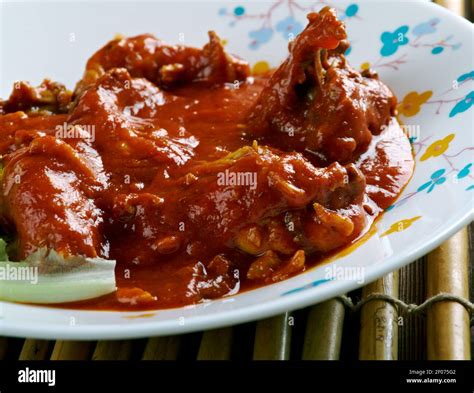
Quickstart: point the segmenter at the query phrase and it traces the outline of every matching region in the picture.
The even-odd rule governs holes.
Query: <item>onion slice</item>
[[[6,243],[0,238],[0,300],[27,303],[37,303],[46,304],[72,302],[95,298],[116,291],[115,272],[115,261],[101,258],[89,258],[78,256],[64,257],[53,250],[41,249],[32,254],[21,262],[9,262],[5,249]]]

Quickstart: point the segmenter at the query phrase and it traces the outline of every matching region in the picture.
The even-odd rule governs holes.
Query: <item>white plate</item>
[[[355,68],[368,61],[380,74],[382,79],[393,88],[402,102],[409,92],[417,92],[407,97],[400,118],[415,131],[416,170],[413,178],[398,201],[377,224],[376,233],[365,243],[350,254],[286,281],[235,296],[189,307],[145,313],[75,311],[0,302],[0,335],[60,339],[111,339],[176,334],[234,324],[266,317],[319,302],[368,283],[411,262],[431,250],[474,218],[474,137],[473,124],[474,102],[473,28],[471,24],[440,7],[423,2],[379,1],[331,1],[345,18],[352,47],[348,59]],[[184,39],[185,44],[202,46],[206,39],[206,30],[213,29],[228,42],[227,49],[254,63],[264,61],[275,67],[286,55],[288,35],[296,33],[305,25],[305,8],[317,3],[296,0],[292,2],[175,2],[40,2],[4,3],[1,8],[0,97],[8,96],[13,82],[18,79],[39,83],[45,76],[64,82],[70,87],[80,78],[86,58],[117,33],[128,35],[150,32],[173,43]],[[363,280],[326,279],[333,266],[362,268]]]

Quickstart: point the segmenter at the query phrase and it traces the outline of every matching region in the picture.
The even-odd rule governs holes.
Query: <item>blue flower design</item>
[[[409,29],[409,27],[405,25],[396,29],[393,33],[389,32],[383,32],[381,36],[381,40],[383,44],[382,48],[380,52],[382,56],[390,56],[397,52],[399,47],[408,44],[409,40],[406,35]]]
[[[467,189],[466,187],[466,191],[474,190],[474,185],[469,186]]]
[[[245,8],[241,6],[238,6],[234,8],[234,14],[237,16],[242,16],[245,12]]]
[[[457,177],[459,179],[461,179],[469,175],[471,168],[473,164],[471,163],[469,163],[462,169],[458,172]]]
[[[348,6],[345,11],[345,15],[350,18],[351,17],[355,16],[358,13],[359,7],[357,4],[352,4]]]
[[[317,280],[313,282],[302,287],[296,288],[292,290],[286,292],[281,295],[283,296],[295,293],[311,288],[318,286],[325,283],[333,280],[333,278],[328,278],[330,279],[323,279]]]
[[[432,33],[436,32],[436,26],[439,24],[440,20],[439,18],[433,18],[429,20],[429,21],[421,23],[414,27],[412,32],[416,37],[420,37],[424,35],[432,34]]]
[[[417,191],[419,192],[423,191],[428,188],[427,193],[430,193],[437,186],[442,184],[446,182],[446,177],[442,176],[445,174],[445,169],[441,169],[436,171],[431,175],[431,180],[426,183],[425,183],[419,187]]]
[[[459,82],[463,82],[469,80],[469,79],[474,80],[474,69],[473,71],[463,74],[457,78],[458,83]]]
[[[474,91],[471,91],[466,97],[457,103],[451,111],[449,115],[450,119],[451,118],[455,116],[460,113],[464,112],[471,108],[474,104]]]
[[[267,43],[271,39],[273,34],[273,30],[270,28],[268,28],[263,27],[258,30],[251,31],[249,32],[249,36],[252,40],[252,41],[249,45],[250,49],[258,49],[262,44]]]
[[[350,45],[346,50],[344,54],[346,56],[348,56],[352,51],[352,45]]]
[[[303,29],[303,25],[291,16],[288,16],[288,17],[280,21],[276,24],[276,29],[277,31],[282,33],[284,38],[287,39],[292,36],[294,37],[300,33]]]
[[[441,46],[436,46],[438,47],[434,47],[431,52],[434,56],[435,55],[442,53],[444,50],[445,49]]]

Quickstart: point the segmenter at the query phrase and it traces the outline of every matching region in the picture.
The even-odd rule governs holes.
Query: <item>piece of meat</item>
[[[151,182],[156,171],[183,166],[193,158],[195,148],[198,144],[197,139],[187,131],[177,131],[178,126],[168,119],[169,115],[164,108],[174,104],[180,104],[181,98],[163,90],[144,78],[133,78],[125,68],[115,68],[108,71],[93,84],[79,99],[68,120],[71,125],[93,128],[94,134],[93,146],[99,152],[106,171],[110,173],[110,183],[128,189],[130,184]],[[117,193],[124,192],[118,189]]]
[[[185,163],[192,155],[192,145],[187,147],[185,135],[176,140],[163,134],[153,135],[148,131],[155,126],[153,122],[147,123],[147,119],[155,118],[157,110],[167,99],[162,91],[146,79],[134,78],[124,69],[112,69],[106,73],[89,89],[82,96],[69,116],[60,115],[31,117],[22,112],[0,116],[1,133],[6,137],[4,150],[15,152],[4,157],[5,168],[1,186],[3,203],[1,219],[15,233],[17,246],[16,254],[20,259],[41,247],[52,248],[66,255],[83,255],[91,257],[104,254],[108,244],[101,229],[104,211],[109,205],[107,196],[113,194],[105,192],[113,184],[120,185],[128,190],[131,182],[153,177],[152,165],[179,165]],[[37,128],[40,123],[43,129]]]
[[[161,87],[170,87],[174,85],[195,82],[206,82],[212,84],[245,80],[250,73],[250,69],[248,63],[225,52],[221,40],[212,30],[209,34],[209,42],[201,49],[177,45],[169,45],[150,34],[146,34],[128,38],[118,38],[111,41],[92,56],[87,63],[83,79],[76,85],[75,96],[80,97],[85,90],[96,82],[104,73],[113,68],[126,68],[133,77],[144,78]]]
[[[62,84],[45,79],[39,87],[33,87],[27,82],[22,81],[16,82],[9,98],[4,101],[0,100],[0,115],[21,111],[29,113],[36,113],[45,114],[52,113],[56,114],[61,113],[67,113],[71,102],[72,92],[68,91]]]
[[[67,119],[67,115],[63,114],[53,115],[46,115],[42,114],[28,115],[24,112],[18,111],[16,112],[0,115],[0,155],[5,155],[13,152],[22,147],[28,146],[34,138],[47,135],[55,135],[58,128],[63,126]]]
[[[316,13],[308,14],[309,23],[305,30],[289,45],[290,55],[274,73],[249,114],[245,135],[249,138],[272,141],[272,145],[287,150],[305,151],[314,157],[319,164],[326,165],[335,161],[342,163],[351,162],[368,148],[373,134],[378,134],[394,114],[396,103],[396,99],[392,92],[377,77],[372,71],[361,74],[347,65],[343,53],[347,48],[346,35],[343,23],[336,18],[335,11],[327,7]]]
[[[6,227],[13,228],[15,239],[10,253],[13,258],[21,260],[40,248],[53,249],[64,256],[77,255],[91,257],[102,256],[107,257],[107,245],[103,238],[100,228],[102,223],[102,212],[94,203],[94,193],[101,188],[98,177],[83,158],[68,144],[52,136],[36,137],[29,146],[20,149],[5,157],[3,174],[1,180],[1,218]]]
[[[341,215],[341,221],[352,222],[352,213],[345,214],[343,209],[353,212],[350,206],[362,204],[365,183],[363,175],[353,166],[344,167],[335,163],[326,168],[316,168],[299,153],[283,153],[273,149],[254,145],[242,148],[217,161],[200,163],[189,169],[189,173],[184,177],[163,182],[161,177],[147,189],[145,193],[116,196],[112,216],[109,221],[112,238],[117,241],[113,248],[118,251],[116,258],[120,261],[122,257],[140,264],[159,261],[170,254],[192,247],[193,243],[202,242],[205,246],[203,251],[191,250],[194,258],[230,250],[236,247],[249,254],[258,255],[268,249],[289,255],[301,247],[311,252],[331,249],[340,245],[339,241],[333,242],[326,238],[324,246],[311,242],[311,237],[305,234],[303,225],[288,231],[284,222],[285,214],[290,211],[301,220],[316,215],[313,204],[317,203],[332,211],[332,215]],[[125,238],[142,244],[137,255],[131,256],[120,246]],[[340,235],[347,240],[354,239],[363,226],[354,224],[351,231],[343,230]],[[339,228],[333,222],[321,221],[322,225],[326,224],[338,232]]]
[[[278,254],[271,250],[266,252],[261,256],[259,257],[251,264],[247,273],[247,278],[251,280],[256,280],[268,282],[274,282],[281,281],[297,273],[302,272],[305,268],[305,254],[304,250],[297,250],[292,257],[285,261],[282,261]]]

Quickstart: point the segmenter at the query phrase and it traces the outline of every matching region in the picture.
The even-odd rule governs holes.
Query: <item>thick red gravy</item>
[[[219,38],[211,31],[209,43],[202,49],[168,45],[150,35],[113,40],[93,55],[73,94],[58,84],[47,81],[36,89],[22,82],[7,101],[0,101],[0,149],[4,167],[0,185],[0,228],[10,241],[8,251],[12,260],[21,260],[40,248],[53,249],[66,256],[78,255],[116,260],[117,292],[99,298],[58,306],[67,308],[102,310],[145,310],[178,307],[231,295],[292,277],[314,266],[360,239],[384,210],[394,202],[411,177],[414,165],[410,143],[395,119],[397,99],[372,71],[357,72],[347,64],[343,54],[347,47],[344,25],[336,19],[334,11],[327,8],[308,16],[309,26],[291,43],[289,56],[279,68],[265,75],[251,76],[248,64],[225,53]]]

